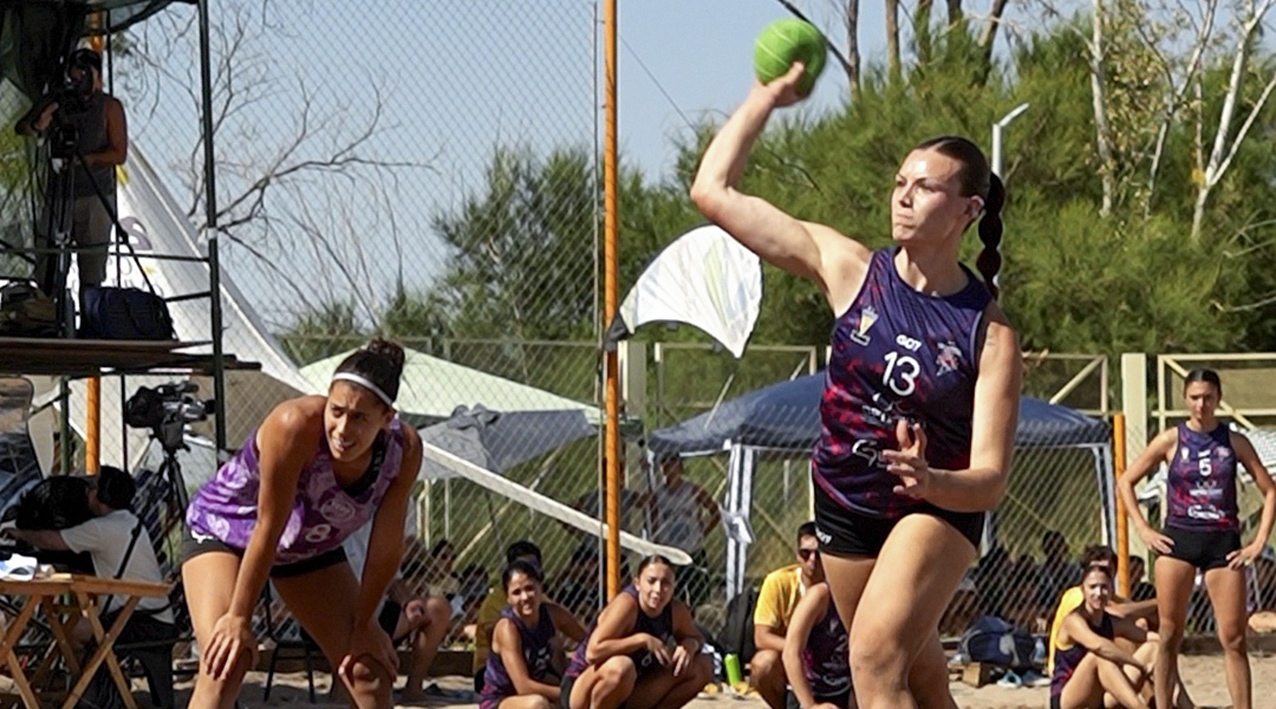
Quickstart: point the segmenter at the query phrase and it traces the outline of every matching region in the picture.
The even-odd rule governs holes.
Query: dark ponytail
[[[995,281],[1003,263],[999,249],[1003,232],[1001,212],[1005,199],[1004,187],[999,176],[990,172],[988,189],[983,213],[978,226],[978,235],[984,246],[975,263],[984,280],[986,286],[996,299],[999,295],[999,287]]]
[[[962,195],[968,197],[979,195],[984,201],[984,211],[977,230],[984,247],[978,257],[976,265],[994,299],[1000,294],[995,281],[1002,264],[999,248],[1003,233],[1001,215],[1005,200],[1004,186],[999,177],[991,172],[988,160],[980,148],[968,139],[957,136],[943,136],[924,141],[913,150],[934,150],[961,163],[964,167],[960,174]]]
[[[343,373],[356,375],[375,386],[380,392],[372,391],[380,397],[383,392],[389,401],[382,400],[388,408],[392,408],[392,402],[396,401],[405,360],[404,349],[396,343],[380,338],[374,338],[363,348],[356,351],[344,359],[335,370],[334,376]]]

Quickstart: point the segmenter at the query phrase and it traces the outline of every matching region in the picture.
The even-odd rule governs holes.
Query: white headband
[[[379,387],[369,380],[355,373],[349,372],[337,372],[332,377],[332,381],[348,381],[359,385],[367,389],[373,393],[388,407],[393,408],[394,404],[393,399],[389,396]]]

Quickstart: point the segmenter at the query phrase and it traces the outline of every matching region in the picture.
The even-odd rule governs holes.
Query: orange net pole
[[[607,0],[605,4],[605,79],[604,214],[604,325],[611,324],[619,305],[618,260],[618,209],[617,62],[617,0]],[[606,543],[607,585],[608,599],[621,591],[620,566],[620,472],[619,403],[620,397],[618,352],[612,348],[604,353],[606,382],[605,391],[606,417],[605,449],[606,473],[606,521],[608,526]]]

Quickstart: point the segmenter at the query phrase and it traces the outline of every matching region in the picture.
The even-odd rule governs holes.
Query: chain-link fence
[[[227,282],[225,351],[264,365],[262,371],[231,372],[226,379],[227,443],[237,448],[275,404],[294,395],[325,391],[335,362],[376,332],[410,349],[399,409],[424,435],[522,487],[505,494],[445,466],[428,469],[414,492],[415,519],[401,571],[412,589],[452,598],[454,617],[448,645],[471,647],[481,603],[494,591],[508,545],[525,539],[541,547],[550,595],[587,619],[601,604],[598,529],[573,523],[572,509],[596,520],[601,500],[598,395],[598,219],[596,7],[576,0],[449,5],[446,14],[430,3],[267,3],[227,0],[213,10],[213,49],[219,236]],[[634,365],[644,382],[626,400],[625,531],[689,551],[695,563],[682,576],[684,594],[711,633],[724,623],[728,591],[794,561],[795,532],[811,515],[809,453],[819,433],[817,405],[824,343],[752,348],[738,361],[706,345],[632,342],[648,354]],[[1115,507],[1106,356],[1029,357],[1028,392],[1045,400],[1025,404],[1007,496],[991,523],[982,554],[943,620],[944,635],[959,634],[976,615],[995,614],[1040,632],[1061,590],[1077,581],[1077,556],[1086,545],[1111,542]],[[135,249],[200,254],[206,241],[193,10],[177,5],[111,41],[110,84],[129,110],[132,158],[120,175],[121,197],[167,217],[129,231]],[[164,460],[143,430],[124,435],[119,404],[138,387],[167,379],[107,381],[103,408],[102,461],[156,470]],[[197,444],[175,457],[188,488],[208,480],[218,463],[210,448]],[[168,296],[205,284],[207,275],[138,262]],[[210,325],[199,306],[177,324],[182,339],[206,340]],[[84,395],[81,386],[71,404],[83,465]],[[177,529],[157,526],[166,537],[168,562],[176,558]],[[33,429],[34,437],[52,439],[51,409]],[[1247,523],[1252,525],[1258,499],[1249,487],[1243,494]],[[680,466],[648,460],[648,453],[684,455]],[[51,401],[54,382],[46,382],[38,400]],[[196,423],[191,433],[212,437],[207,423]],[[200,398],[212,395],[211,381],[202,377]],[[521,51],[534,34],[538,51]],[[1133,535],[1132,554],[1146,556]]]

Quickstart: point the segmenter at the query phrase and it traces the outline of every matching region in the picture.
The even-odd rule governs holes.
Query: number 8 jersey
[[[991,299],[988,289],[963,265],[969,283],[959,292],[942,298],[917,291],[902,280],[893,264],[899,247],[873,252],[863,286],[849,308],[836,321],[832,337],[832,348],[821,405],[822,434],[813,454],[813,478],[839,505],[869,516],[892,519],[900,517],[925,503],[892,492],[900,480],[888,472],[881,451],[898,448],[894,426],[900,418],[922,425],[928,438],[926,457],[931,467],[958,470],[969,467],[973,402],[978,359],[977,344],[985,310]]]

